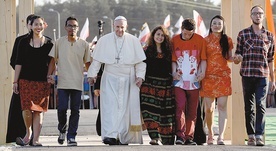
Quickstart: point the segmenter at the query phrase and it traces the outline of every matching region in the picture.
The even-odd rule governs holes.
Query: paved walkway
[[[181,146],[177,145],[169,146],[161,146],[163,145],[155,146],[149,145],[150,138],[148,136],[146,131],[143,132],[144,145],[137,145],[133,144],[126,146],[111,146],[105,145],[101,142],[101,138],[96,134],[95,127],[95,121],[97,114],[98,110],[81,110],[80,115],[81,113],[78,134],[76,138],[78,143],[78,147],[67,147],[65,142],[64,145],[59,145],[57,142],[58,131],[57,128],[57,115],[56,110],[50,110],[45,114],[43,126],[41,134],[40,141],[43,145],[43,147],[28,147],[30,146],[22,147],[18,146],[14,144],[7,144],[0,147],[0,151],[11,151],[15,150],[26,151],[41,151],[48,150],[71,151],[75,150],[86,151],[91,150],[95,151],[99,150],[112,151],[120,151],[124,150],[139,151],[137,150],[150,151],[156,150],[165,151],[169,151],[173,150],[178,151],[178,150],[193,151],[201,150],[208,151],[261,151],[259,150],[266,151],[276,150],[276,135],[273,143],[263,147],[247,146],[232,146],[230,141],[225,141],[226,145],[224,146],[213,145],[209,146],[205,145],[199,146]],[[276,116],[276,108],[267,110],[268,116]],[[275,123],[276,121],[272,121]],[[70,113],[70,111],[67,112]]]

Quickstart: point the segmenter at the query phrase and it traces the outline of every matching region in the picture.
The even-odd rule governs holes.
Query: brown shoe
[[[252,146],[256,146],[256,142],[255,138],[248,138],[248,140],[247,145]]]

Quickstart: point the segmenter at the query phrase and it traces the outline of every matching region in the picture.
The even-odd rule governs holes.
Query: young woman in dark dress
[[[173,145],[175,137],[175,103],[172,86],[171,65],[171,46],[169,34],[168,30],[162,26],[158,26],[152,31],[145,51],[147,59],[145,61],[147,65],[145,80],[142,85],[140,90],[141,94],[141,109],[144,122],[148,132],[151,139],[150,144],[153,145],[158,145],[158,140],[164,145]]]

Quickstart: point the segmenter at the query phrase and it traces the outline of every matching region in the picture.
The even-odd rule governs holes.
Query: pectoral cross
[[[119,62],[120,58],[118,55],[115,59],[117,60],[117,64]]]

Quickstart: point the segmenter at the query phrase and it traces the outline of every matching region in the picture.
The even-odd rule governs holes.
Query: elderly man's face
[[[127,27],[127,21],[123,20],[119,19],[121,20],[118,20],[114,21],[114,28],[115,32],[118,37],[122,37],[123,36],[125,31],[126,31]]]

